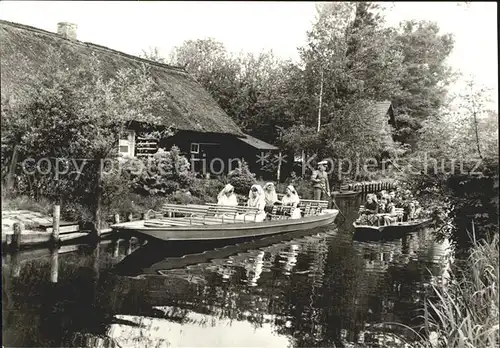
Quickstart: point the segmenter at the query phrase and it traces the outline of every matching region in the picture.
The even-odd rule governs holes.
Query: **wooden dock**
[[[53,243],[64,242],[88,236],[88,231],[80,231],[79,223],[75,222],[59,221],[59,208],[54,208],[55,213],[53,217],[40,213],[27,210],[22,210],[2,211],[2,244],[16,248]]]

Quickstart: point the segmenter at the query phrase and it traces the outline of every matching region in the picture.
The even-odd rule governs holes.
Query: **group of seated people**
[[[405,191],[400,190],[391,192],[383,191],[377,194],[368,194],[365,203],[364,208],[361,212],[360,220],[365,224],[368,223],[372,225],[388,225],[392,224],[400,219],[403,221],[409,221],[417,219],[421,216],[422,210],[418,201],[413,199],[410,191],[406,190]],[[397,212],[397,208],[401,208],[403,212],[402,216]]]
[[[256,184],[252,185],[250,189],[246,206],[256,208],[265,216],[273,211],[273,207],[277,205],[297,207],[300,201],[300,199],[294,187],[290,184],[286,189],[286,193],[280,201],[278,198],[274,184],[270,182],[264,185],[264,189],[261,185]],[[234,188],[231,184],[227,184],[218,195],[218,205],[237,206],[238,202],[237,198],[234,192]],[[299,209],[294,209],[290,218],[299,218],[301,217]]]

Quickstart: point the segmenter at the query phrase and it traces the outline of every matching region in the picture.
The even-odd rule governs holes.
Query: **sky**
[[[117,315],[117,319],[123,319],[142,324],[141,328],[128,325],[111,324],[108,335],[113,338],[123,347],[140,344],[144,346],[158,346],[162,343],[162,339],[166,341],[161,346],[186,347],[237,347],[241,348],[264,347],[275,348],[292,346],[292,341],[289,337],[275,333],[273,326],[269,323],[263,323],[261,327],[257,327],[253,324],[247,321],[232,320],[217,318],[211,315],[197,313],[189,311],[186,317],[186,321],[181,324],[165,319],[158,319],[125,315]],[[140,336],[140,342],[133,341]]]
[[[94,43],[134,55],[138,55],[152,47],[157,47],[163,56],[168,56],[172,48],[181,44],[184,40],[212,37],[224,43],[228,50],[234,52],[246,51],[256,53],[272,49],[274,53],[284,58],[298,59],[297,48],[305,42],[306,34],[315,18],[315,2],[183,2],[127,1],[123,2],[85,1],[0,1],[0,19],[20,23],[55,32],[58,22],[66,21],[78,24],[78,40]],[[449,64],[465,76],[473,76],[478,83],[492,89],[496,98],[498,93],[497,2],[472,2],[467,4],[454,2],[393,2],[386,14],[387,25],[397,25],[400,21],[413,19],[436,21],[443,32],[452,33],[455,38],[455,48],[449,58]]]

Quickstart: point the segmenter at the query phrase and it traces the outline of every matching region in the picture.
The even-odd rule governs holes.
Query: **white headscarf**
[[[263,190],[261,186],[256,184],[254,186],[253,184],[249,192],[249,198],[247,204],[250,207],[254,207],[258,208],[263,211],[266,204],[265,195]],[[257,196],[253,198],[252,189],[257,189]]]
[[[236,196],[234,193],[234,188],[231,184],[227,184],[219,193],[217,197],[218,199],[217,205],[237,206],[238,204]],[[228,197],[227,194],[228,192],[232,192],[231,193]]]
[[[300,201],[300,199],[296,191],[292,185],[290,185],[286,188],[289,189],[291,191],[291,195],[289,196],[285,194],[282,199],[282,204],[285,205],[292,205],[297,206]]]
[[[266,204],[274,204],[278,199],[275,187],[273,183],[271,182],[269,182],[264,185],[264,192],[265,196]],[[270,190],[267,189],[270,188]]]

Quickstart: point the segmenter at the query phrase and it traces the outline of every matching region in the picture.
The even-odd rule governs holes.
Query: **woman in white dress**
[[[248,207],[258,208],[259,210],[256,221],[262,221],[266,218],[265,208],[266,204],[265,195],[264,191],[260,185],[254,184],[251,188],[249,192],[249,198],[247,202]],[[253,214],[250,215],[254,216]]]
[[[266,205],[274,205],[274,203],[278,201],[278,199],[274,183],[270,182],[268,182],[263,187],[265,195]]]
[[[296,219],[301,218],[301,211],[297,207],[300,202],[300,199],[296,191],[292,185],[289,185],[286,190],[286,194],[282,198],[281,202],[283,206],[291,206],[295,209],[292,210],[291,217],[292,219]]]
[[[231,184],[227,184],[220,192],[217,197],[218,199],[217,205],[233,206],[237,206],[238,204],[237,198],[235,194],[234,193],[234,188]]]
[[[265,184],[263,188],[265,196],[266,205],[265,210],[266,212],[271,213],[273,209],[275,203],[279,203],[279,202],[276,191],[275,186],[272,182],[269,182]]]
[[[300,201],[300,199],[296,191],[292,185],[290,185],[286,188],[286,192],[281,201],[283,206],[290,206],[297,207]]]

